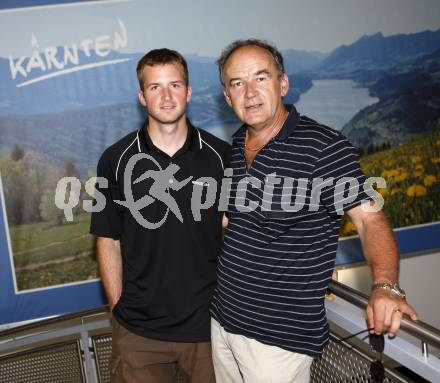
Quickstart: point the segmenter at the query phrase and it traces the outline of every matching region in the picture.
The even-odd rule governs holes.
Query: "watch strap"
[[[379,289],[382,289],[387,290],[403,299],[405,299],[406,295],[403,289],[401,289],[399,285],[396,282],[395,284],[383,282],[377,282],[372,285],[372,291]]]

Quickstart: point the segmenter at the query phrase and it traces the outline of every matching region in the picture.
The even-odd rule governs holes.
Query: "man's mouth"
[[[262,104],[253,104],[251,105],[245,105],[245,109],[250,111],[255,110],[259,109],[258,108],[262,106]]]
[[[162,110],[163,109],[171,109],[175,108],[175,104],[164,104],[160,106]]]

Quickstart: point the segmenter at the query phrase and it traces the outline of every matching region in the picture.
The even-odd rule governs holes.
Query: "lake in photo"
[[[313,80],[313,87],[307,92],[301,95],[300,99],[295,105],[300,114],[303,114],[319,122],[337,130],[341,130],[344,125],[362,109],[374,103],[378,102],[378,98],[370,96],[367,88],[359,87],[358,84],[351,80],[345,80],[329,79],[327,80]]]
[[[358,84],[351,80],[327,79],[329,80],[313,80],[313,86],[305,93],[301,95],[300,99],[295,105],[299,113],[307,116],[319,122],[337,130],[341,130],[344,125],[362,109],[379,101],[378,99],[369,95],[367,88],[359,87]],[[231,142],[231,135],[238,129],[240,123],[217,126],[212,126],[206,129],[221,139]]]

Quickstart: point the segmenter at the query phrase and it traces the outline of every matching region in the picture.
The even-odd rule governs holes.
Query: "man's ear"
[[[232,104],[230,96],[227,90],[225,89],[227,88],[223,88],[223,93],[226,101],[231,108],[232,106]]]
[[[191,100],[192,96],[192,89],[191,85],[188,85],[187,88],[187,102],[189,102]]]
[[[280,80],[281,90],[281,96],[283,97],[287,95],[288,91],[290,86],[288,76],[284,73],[281,78]]]
[[[147,107],[146,102],[144,94],[142,90],[139,90],[138,95],[139,102],[140,102],[142,106]]]

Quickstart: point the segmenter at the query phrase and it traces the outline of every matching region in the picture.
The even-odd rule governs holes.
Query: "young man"
[[[98,176],[106,179],[109,184],[98,189],[106,198],[105,208],[92,216],[91,233],[97,236],[97,257],[102,280],[113,317],[113,345],[111,365],[111,382],[174,382],[178,373],[189,382],[199,383],[216,382],[211,359],[209,305],[216,281],[216,264],[220,247],[222,214],[215,203],[210,207],[198,210],[200,217],[195,216],[193,194],[195,188],[203,188],[205,183],[196,181],[202,177],[210,177],[220,183],[229,160],[229,145],[204,131],[193,127],[186,117],[186,109],[192,93],[188,80],[187,62],[178,52],[166,49],[157,49],[149,52],[138,62],[137,71],[140,86],[139,101],[148,111],[148,119],[144,126],[124,137],[105,151],[98,164]]]
[[[218,63],[226,100],[244,124],[234,135],[231,166],[234,172],[229,207],[229,223],[218,265],[218,283],[212,305],[212,339],[214,364],[218,383],[308,382],[313,357],[320,355],[329,337],[324,305],[324,297],[335,263],[340,216],[345,210],[357,227],[365,254],[371,264],[374,286],[367,311],[369,325],[377,334],[386,331],[392,336],[397,332],[403,313],[416,320],[416,312],[406,303],[403,293],[396,284],[398,280],[398,251],[392,231],[382,211],[366,212],[373,206],[369,195],[363,188],[365,178],[360,169],[355,150],[340,133],[298,114],[292,105],[284,105],[283,100],[289,89],[289,82],[283,66],[283,58],[276,48],[260,40],[235,41],[223,51]],[[345,183],[350,180],[349,198],[345,196]],[[357,184],[361,192],[352,194]]]

